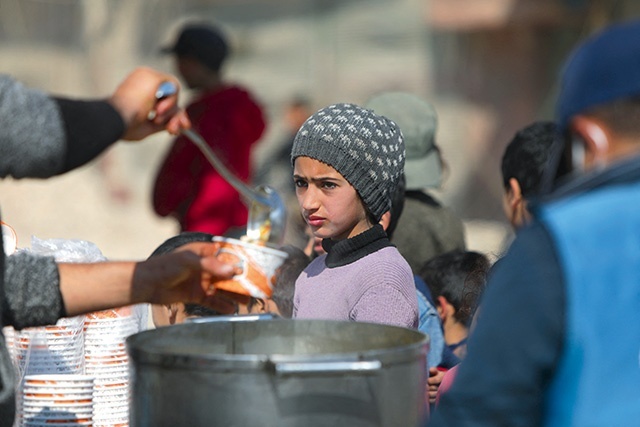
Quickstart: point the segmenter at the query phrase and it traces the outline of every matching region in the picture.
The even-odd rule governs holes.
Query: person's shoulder
[[[7,86],[16,84],[16,81],[9,75],[0,73],[0,87],[5,87]]]
[[[405,198],[402,216],[404,216],[407,211],[414,214],[414,215],[419,212],[436,212],[441,210],[442,205],[438,204],[433,204],[425,203],[419,199],[411,198]]]
[[[531,275],[531,271],[543,270],[548,271],[556,270],[560,264],[554,239],[544,223],[536,219],[529,224],[518,231],[515,238],[504,257],[494,263],[491,269],[491,276],[501,276],[505,274],[509,275],[520,276],[525,273]]]
[[[248,102],[253,104],[257,104],[256,97],[254,93],[248,88],[239,84],[232,83],[230,84],[226,84],[218,89],[215,93],[215,96],[226,101],[227,102],[231,101],[240,102]]]
[[[258,99],[256,95],[247,88],[243,86],[235,84],[230,84],[222,87],[218,90],[213,101],[224,105],[224,111],[228,114],[242,112],[241,116],[247,116],[252,117],[252,120],[264,120],[264,109],[261,103]]]
[[[462,224],[462,220],[454,213],[452,209],[439,203],[435,204],[426,203],[418,199],[412,199],[406,198],[405,202],[400,220],[410,217],[423,223],[443,223]]]
[[[391,244],[372,253],[364,258],[369,258],[368,262],[382,264],[392,264],[407,268],[410,272],[410,267],[406,260],[399,251],[395,245]]]
[[[361,269],[363,273],[370,277],[396,277],[401,278],[403,282],[411,283],[412,287],[415,287],[412,270],[406,259],[404,258],[395,246],[387,246],[355,262],[362,262]]]

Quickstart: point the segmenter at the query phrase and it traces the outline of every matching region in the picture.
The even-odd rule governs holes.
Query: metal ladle
[[[246,235],[250,241],[254,241],[279,245],[283,244],[286,221],[286,207],[281,197],[275,189],[267,185],[261,185],[251,188],[231,172],[216,155],[201,135],[191,129],[181,131],[183,135],[196,145],[215,170],[235,189],[243,196],[243,200],[249,211]],[[176,93],[177,89],[172,82],[163,82],[156,91],[156,99],[160,100]],[[152,120],[155,115],[153,110],[148,117]]]

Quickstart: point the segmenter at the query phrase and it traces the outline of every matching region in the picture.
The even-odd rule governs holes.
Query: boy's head
[[[449,307],[453,319],[458,322],[468,327],[474,310],[484,287],[490,266],[490,262],[486,256],[477,252],[455,250],[438,256],[426,262],[420,270],[419,274],[429,288],[442,318],[443,312]]]
[[[207,23],[190,23],[183,27],[173,45],[162,48],[161,52],[173,54],[179,57],[187,57],[192,58],[214,71],[218,71],[229,54],[229,46],[225,36],[220,29]]]
[[[405,153],[403,138],[399,128],[394,122],[385,117],[353,104],[336,104],[321,109],[306,120],[295,136],[291,159],[294,166],[296,158],[303,156],[317,160],[330,166],[343,176],[356,191],[374,222],[378,222],[383,214],[390,209],[392,199],[398,180],[404,169]]]
[[[509,179],[514,178],[518,181],[523,197],[527,198],[537,195],[541,190],[542,178],[545,171],[552,146],[559,136],[559,128],[554,122],[546,121],[541,121],[533,123],[517,132],[506,148],[502,157],[501,170],[505,190],[509,189]]]
[[[152,305],[152,316],[153,322],[156,327],[178,323],[182,323],[187,317],[201,317],[218,315],[219,313],[209,308],[195,304],[188,304],[177,303],[168,305]],[[186,244],[194,242],[211,242],[213,237],[211,234],[199,232],[183,232],[166,240],[153,251],[149,258],[169,253]]]
[[[610,26],[589,37],[574,50],[564,66],[557,103],[556,117],[565,137],[565,147],[569,163],[575,171],[596,171],[627,158],[640,155],[640,127],[638,118],[640,114],[640,21],[633,20]]]
[[[298,277],[310,262],[310,258],[300,249],[291,245],[285,245],[279,249],[288,253],[288,257],[276,273],[276,281],[271,299],[267,304],[271,304],[271,312],[277,311],[282,317],[291,318],[293,311],[293,299],[295,287],[295,283]]]
[[[187,86],[192,89],[202,89],[208,87],[212,81],[217,81],[220,77],[220,70],[229,54],[229,46],[225,36],[219,28],[207,23],[191,23],[182,28],[179,35],[173,44],[163,48],[160,52],[173,54],[175,58],[177,69]]]
[[[530,198],[540,195],[544,190],[545,178],[551,168],[552,156],[554,144],[561,144],[559,137],[559,128],[554,122],[546,121],[540,121],[532,124],[517,132],[504,151],[501,163],[501,170],[505,194],[504,199],[504,210],[514,228],[518,228],[527,223],[529,218],[527,202]]]

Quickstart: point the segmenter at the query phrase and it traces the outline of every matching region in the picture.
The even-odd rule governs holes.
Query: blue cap
[[[556,119],[563,131],[567,128],[572,117],[595,107],[615,101],[640,95],[640,20],[612,26],[590,37],[573,52],[566,63],[563,71],[560,92],[557,103]]]

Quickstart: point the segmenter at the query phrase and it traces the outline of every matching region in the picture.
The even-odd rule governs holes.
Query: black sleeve
[[[537,224],[519,233],[506,257],[499,262],[492,274],[479,307],[477,325],[469,340],[467,357],[461,364],[451,390],[442,396],[438,406],[428,426],[532,426],[540,424],[543,411],[544,393],[549,384],[562,349],[563,335],[565,328],[565,288],[561,269],[550,236],[542,226]]]
[[[67,146],[62,173],[66,172],[83,165],[96,157],[122,136],[125,130],[125,123],[117,111],[107,101],[84,101],[55,98],[61,113],[66,134]]]

